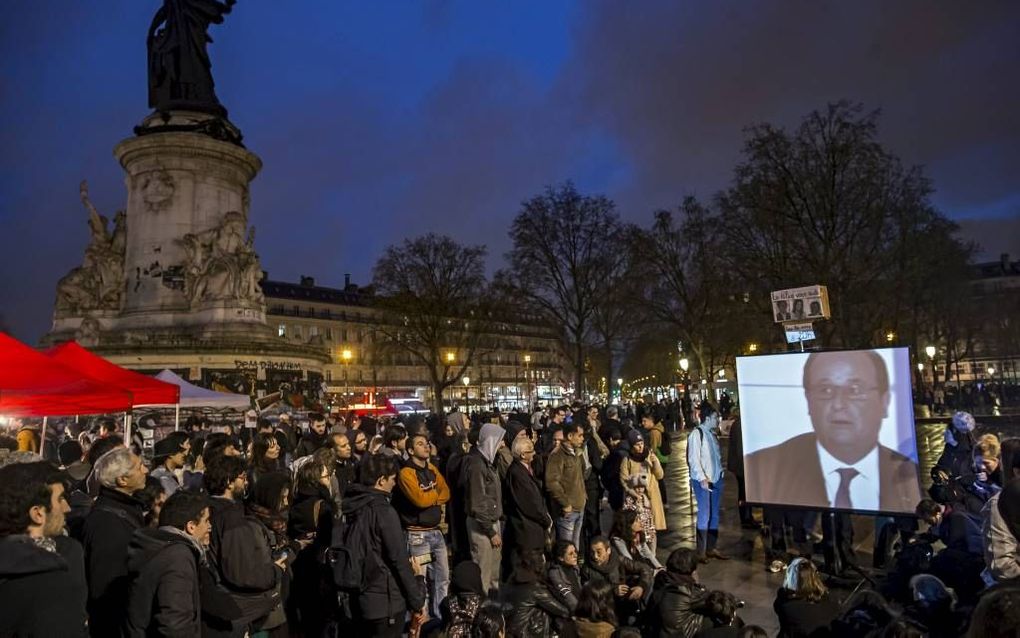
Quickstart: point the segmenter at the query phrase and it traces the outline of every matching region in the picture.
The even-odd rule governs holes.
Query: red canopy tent
[[[17,417],[92,414],[124,411],[131,408],[133,401],[132,392],[87,378],[0,331],[0,415]]]
[[[130,392],[133,398],[132,405],[176,405],[180,399],[180,387],[121,367],[87,350],[72,340],[49,349],[44,353],[51,359],[91,380],[117,387]]]

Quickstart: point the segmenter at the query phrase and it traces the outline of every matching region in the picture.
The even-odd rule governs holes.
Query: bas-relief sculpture
[[[202,232],[185,234],[180,241],[186,253],[184,292],[193,310],[199,308],[204,301],[215,300],[234,300],[253,305],[264,305],[264,296],[259,285],[262,271],[258,257],[254,250],[255,228],[251,227],[245,232],[247,225],[242,213],[235,211],[226,213],[218,227]]]
[[[109,220],[98,212],[89,199],[87,182],[80,183],[80,198],[89,215],[90,242],[85,251],[82,265],[73,269],[57,283],[56,316],[79,316],[91,310],[120,310],[125,284],[124,259],[126,244],[126,213],[122,210],[115,214],[112,233],[108,227]]]

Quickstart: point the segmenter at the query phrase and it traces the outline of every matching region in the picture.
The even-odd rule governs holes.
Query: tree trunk
[[[441,384],[433,382],[432,387],[433,394],[432,407],[434,413],[438,415],[442,415],[444,410],[443,394],[444,386]]]
[[[613,386],[614,370],[614,360],[611,342],[607,339],[603,341],[606,354],[606,362],[607,398],[607,402],[610,402],[611,390]]]
[[[575,386],[574,399],[581,400],[584,395],[584,350],[581,341],[581,335],[575,334],[575,372]]]

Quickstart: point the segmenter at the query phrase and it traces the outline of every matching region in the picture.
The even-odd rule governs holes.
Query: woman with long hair
[[[808,558],[798,557],[791,562],[786,571],[783,583],[779,589],[773,606],[780,623],[779,636],[785,638],[795,638],[812,636],[828,627],[839,612],[839,605],[831,599],[816,567]]]
[[[631,509],[625,509],[614,514],[610,540],[613,547],[613,551],[626,558],[643,562],[654,570],[660,570],[664,568],[656,557],[655,552],[646,541],[645,528],[636,511]]]
[[[363,456],[368,452],[368,448],[369,440],[364,431],[349,429],[346,434],[351,446],[355,461],[360,461]]]
[[[520,552],[510,579],[502,592],[504,601],[511,609],[507,622],[507,634],[512,637],[529,638],[533,636],[550,636],[554,618],[565,619],[570,617],[570,612],[551,592],[546,579],[545,559],[541,550],[533,549]]]
[[[249,462],[249,485],[256,485],[261,476],[268,473],[278,472],[282,470],[282,464],[280,459],[282,450],[276,437],[270,432],[263,432],[257,434],[252,443],[252,453]]]
[[[613,634],[617,627],[617,619],[615,609],[614,588],[609,583],[601,579],[593,579],[582,587],[573,619],[574,633],[578,638],[610,638]]]
[[[554,550],[554,561],[547,572],[547,578],[550,589],[559,601],[572,612],[576,608],[581,587],[580,574],[578,563],[578,551],[571,541],[560,541],[556,543]]]
[[[288,531],[290,537],[305,543],[293,565],[294,580],[291,599],[296,616],[300,618],[300,627],[304,636],[320,636],[326,624],[336,611],[325,603],[336,599],[322,596],[322,572],[318,557],[330,543],[333,520],[333,502],[330,488],[335,456],[331,448],[319,448],[297,469],[293,501],[289,512]]]

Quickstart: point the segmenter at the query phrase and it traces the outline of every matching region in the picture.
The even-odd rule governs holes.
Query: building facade
[[[373,395],[431,400],[428,369],[413,361],[410,354],[387,345],[380,332],[382,313],[372,306],[372,290],[351,284],[348,276],[343,289],[317,285],[312,277],[302,277],[299,284],[263,279],[262,286],[267,306],[267,322],[279,337],[295,343],[321,346],[329,353],[330,361],[323,368],[324,382],[331,397],[357,403],[371,400]],[[569,374],[555,330],[540,321],[496,322],[491,333],[483,336],[486,347],[469,366],[461,382],[446,391],[445,400],[472,406],[497,406],[503,409],[563,400]]]

